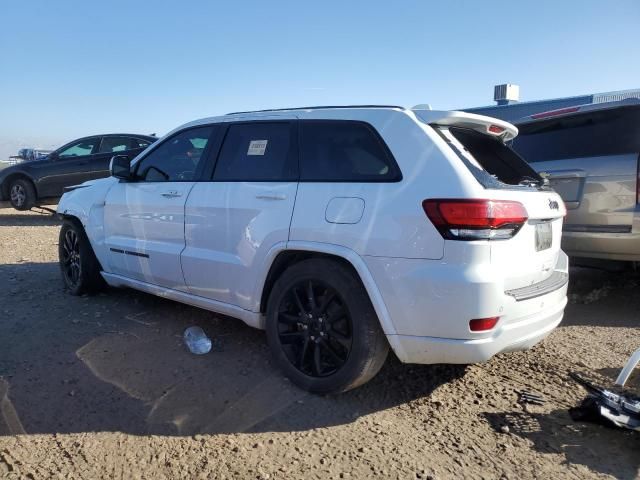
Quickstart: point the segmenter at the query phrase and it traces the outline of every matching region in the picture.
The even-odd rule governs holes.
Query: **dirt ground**
[[[401,365],[392,355],[380,374],[366,386],[339,396],[312,396],[290,385],[271,364],[264,334],[231,319],[130,290],[111,290],[94,297],[72,297],[63,291],[57,264],[58,221],[53,217],[0,209],[0,478],[287,478],[576,478],[640,478],[640,434],[572,421],[567,410],[585,396],[585,391],[566,376],[568,371],[583,371],[613,379],[632,351],[640,346],[640,274],[573,269],[570,303],[562,326],[532,351],[500,355],[486,364],[466,367]],[[190,325],[200,325],[214,341],[214,351],[201,357],[187,353],[180,334]],[[521,389],[544,395],[544,406],[521,405],[517,396]],[[636,371],[630,385],[640,389],[640,372]]]

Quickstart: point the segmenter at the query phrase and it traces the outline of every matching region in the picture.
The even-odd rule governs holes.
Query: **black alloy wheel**
[[[73,229],[67,229],[61,247],[61,267],[65,282],[70,288],[77,288],[80,282],[81,272],[81,261],[80,244],[77,232]]]
[[[65,219],[60,230],[58,246],[59,264],[64,284],[67,290],[73,295],[82,295],[86,293],[94,293],[104,288],[105,283],[101,275],[101,267],[95,255],[90,242],[80,222],[74,219]]]
[[[347,262],[327,257],[317,257],[302,260],[291,265],[280,274],[270,290],[265,310],[267,339],[275,362],[288,378],[299,387],[314,393],[325,394],[344,392],[362,385],[375,376],[382,366],[388,353],[389,345],[367,292],[356,271]]]
[[[320,281],[307,280],[293,285],[283,297],[278,309],[277,320],[279,341],[289,361],[301,372],[312,377],[324,377],[334,374],[347,362],[352,346],[352,323],[350,313],[340,294],[332,287]]]

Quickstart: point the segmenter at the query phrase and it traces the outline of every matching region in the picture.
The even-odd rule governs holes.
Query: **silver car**
[[[563,198],[568,212],[563,229],[562,248],[570,256],[613,260],[640,261],[640,99],[630,99],[621,101],[570,107],[533,115],[515,123],[520,132],[512,144],[513,148],[538,171]]]

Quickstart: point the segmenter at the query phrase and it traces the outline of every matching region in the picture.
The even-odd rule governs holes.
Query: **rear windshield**
[[[505,185],[512,186],[529,186],[533,185],[542,186],[543,180],[519,155],[497,138],[469,129],[457,127],[449,127],[448,131],[457,141],[458,145],[454,142],[449,141],[450,145],[481,184],[487,188],[499,188]]]
[[[519,126],[519,135],[513,140],[513,147],[523,158],[529,162],[623,154],[640,152],[640,107],[621,107],[604,111],[590,112]]]

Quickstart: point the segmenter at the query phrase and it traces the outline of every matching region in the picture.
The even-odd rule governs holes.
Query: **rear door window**
[[[133,146],[133,139],[128,137],[103,137],[100,147],[99,153],[114,153],[126,151],[136,147]]]
[[[624,154],[640,152],[640,107],[625,107],[612,110],[571,115],[568,117],[552,119],[519,126],[520,134],[513,140],[513,148],[526,160],[530,162]]]
[[[262,182],[285,181],[297,181],[297,164],[291,122],[252,122],[233,124],[229,126],[222,144],[216,165],[213,177],[215,181],[243,181]]]
[[[141,148],[145,148],[151,145],[152,141],[134,137],[130,139],[133,150],[134,149]]]
[[[367,123],[355,121],[338,121],[325,120],[321,121],[300,121],[300,181],[329,182],[387,182],[398,181],[402,178],[399,169],[390,151],[377,132]]]

